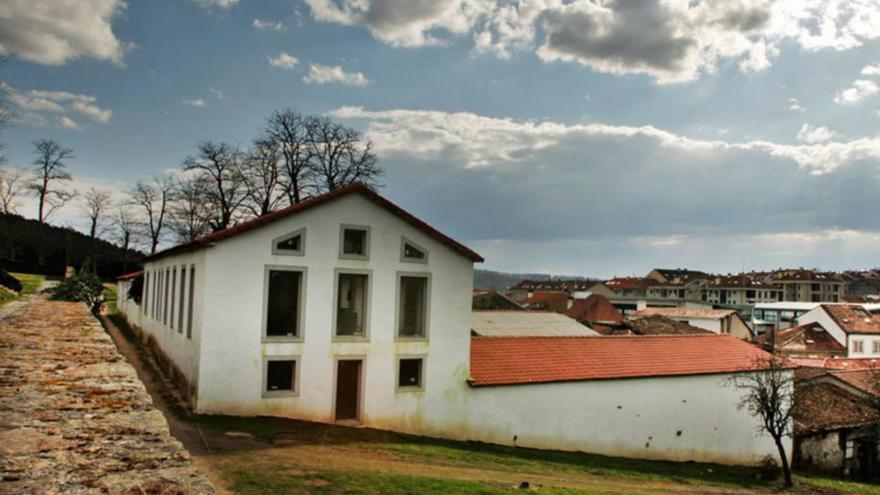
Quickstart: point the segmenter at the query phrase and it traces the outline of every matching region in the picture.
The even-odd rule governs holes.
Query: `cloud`
[[[263,30],[280,31],[284,29],[284,24],[279,21],[265,20],[257,19],[255,18],[252,22],[252,27],[259,30]]]
[[[221,100],[225,99],[225,95],[223,91],[215,88],[209,88],[209,90],[208,90],[216,99]]]
[[[841,105],[854,105],[865,99],[870,97],[880,91],[880,86],[874,81],[863,79],[857,79],[850,88],[839,91],[834,98],[834,102]]]
[[[576,62],[603,73],[645,75],[660,83],[686,82],[715,71],[722,60],[733,60],[744,73],[765,70],[779,54],[778,46],[784,43],[794,44],[806,51],[854,49],[880,36],[880,11],[875,1],[851,2],[843,0],[780,0],[706,0],[698,2],[655,0],[612,0],[599,2],[588,0],[513,0],[502,2],[472,0],[305,0],[316,20],[352,26],[363,26],[376,38],[392,46],[408,47],[445,44],[458,37],[471,35],[475,52],[506,58],[519,51],[534,50],[544,62]]]
[[[206,102],[201,98],[196,98],[194,99],[184,99],[183,102],[185,104],[193,107],[200,108],[206,107]]]
[[[807,123],[804,123],[796,136],[797,140],[812,144],[817,143],[826,142],[838,137],[838,133],[826,127],[819,126],[815,128]]]
[[[805,108],[801,105],[799,100],[796,98],[789,98],[789,105],[787,108],[789,111],[804,112]]]
[[[8,85],[4,85],[10,102],[20,115],[20,120],[31,125],[46,126],[50,123],[45,114],[63,114],[64,119],[58,118],[54,119],[61,127],[74,128],[70,123],[76,123],[68,114],[77,113],[99,123],[108,123],[112,116],[112,110],[99,107],[95,96],[79,94],[63,91],[30,90],[20,91]]]
[[[213,8],[228,9],[237,4],[239,0],[194,0],[200,7],[207,9]]]
[[[270,66],[287,70],[293,69],[300,62],[297,58],[285,52],[280,52],[279,54],[273,57],[268,57],[268,62]]]
[[[880,76],[880,64],[876,63],[864,66],[860,72],[861,75],[866,76]]]
[[[344,71],[341,66],[331,66],[319,64],[310,64],[309,68],[309,72],[302,80],[308,84],[314,84],[321,85],[331,83],[339,83],[351,86],[365,86],[373,83],[360,72],[349,73]]]
[[[125,3],[121,0],[81,0],[60,2],[55,0],[6,0],[0,4],[0,52],[5,52],[31,62],[47,65],[60,65],[79,57],[90,57],[121,64],[127,45],[117,38],[112,29],[112,20],[125,10]]]
[[[76,130],[80,129],[79,125],[72,119],[64,115],[63,115],[58,118],[58,123],[60,127],[67,129]]]

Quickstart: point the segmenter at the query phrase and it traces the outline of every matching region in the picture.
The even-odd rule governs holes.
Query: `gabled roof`
[[[601,282],[594,280],[555,280],[524,280],[518,283],[508,290],[546,291],[583,291],[588,290],[592,287]]]
[[[734,309],[714,309],[692,308],[657,308],[649,307],[633,313],[633,317],[641,317],[653,315],[660,315],[672,318],[716,319],[722,319],[737,313]]]
[[[565,315],[576,320],[589,323],[594,322],[599,322],[609,324],[616,324],[622,322],[623,317],[619,310],[611,304],[607,298],[598,294],[591,294],[587,298],[581,299],[576,299],[572,307],[564,311]]]
[[[851,304],[821,304],[821,309],[826,312],[833,321],[846,333],[869,334],[880,334],[880,316],[870,312],[861,305]]]
[[[488,386],[653,377],[729,373],[766,369],[764,363],[773,357],[754,346],[729,335],[713,335],[663,336],[545,337],[471,337],[471,386]]]
[[[578,322],[560,313],[540,311],[523,311],[509,310],[505,311],[477,310],[472,312],[472,332],[479,336],[595,336],[599,334]]]
[[[391,202],[364,184],[355,183],[348,186],[333,190],[325,194],[313,197],[288,207],[207,235],[194,240],[162,251],[153,255],[146,257],[144,261],[152,261],[169,255],[187,252],[207,247],[217,242],[239,234],[253,230],[273,222],[352,194],[359,194],[405,221],[428,236],[475,262],[485,261],[480,255],[458,242],[442,233]]]
[[[871,400],[846,390],[841,387],[829,382],[817,381],[818,382],[800,384],[796,387],[794,406],[792,412],[794,420],[795,432],[800,433],[827,431],[864,426],[876,423],[878,416],[877,410]]]
[[[644,289],[659,284],[656,280],[650,278],[632,277],[616,277],[605,281],[605,285],[612,290],[621,290]]]
[[[774,346],[777,350],[784,352],[797,352],[806,353],[813,352],[846,354],[846,347],[833,338],[817,321],[776,331],[773,336],[775,341]],[[761,344],[768,343],[770,338],[770,331],[758,337],[757,341]]]
[[[530,307],[534,309],[542,309],[560,312],[565,312],[568,308],[569,295],[563,292],[545,291],[535,292],[521,303],[524,307]]]
[[[624,325],[628,328],[611,330],[611,335],[631,333],[637,335],[677,335],[700,334],[714,334],[711,331],[700,328],[660,315],[652,315],[641,318],[627,320]]]

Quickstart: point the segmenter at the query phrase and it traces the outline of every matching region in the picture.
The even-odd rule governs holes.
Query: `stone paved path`
[[[47,301],[44,297],[34,297],[0,320],[0,493],[16,494],[93,493],[129,494],[209,494],[215,492],[210,482],[192,466],[189,453],[170,435],[165,417],[156,409],[134,370],[121,356],[109,336],[83,304]]]

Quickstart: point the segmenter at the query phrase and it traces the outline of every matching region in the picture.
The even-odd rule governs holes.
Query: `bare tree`
[[[114,220],[114,224],[116,232],[116,238],[122,246],[123,254],[123,271],[128,272],[129,252],[137,225],[136,221],[136,217],[127,204],[122,204],[117,206],[117,211]]]
[[[180,242],[190,242],[210,232],[209,220],[214,216],[210,210],[210,204],[205,196],[206,185],[204,179],[193,178],[179,182],[174,192],[174,200],[170,208],[169,223],[171,229],[176,235]]]
[[[360,132],[355,129],[343,125],[325,117],[309,117],[307,124],[309,155],[309,161],[316,187],[321,191],[331,191],[358,181],[372,186],[378,185],[378,180],[385,172],[379,167],[377,157],[372,151],[372,143],[368,140],[364,140]]]
[[[309,184],[312,177],[307,133],[306,118],[293,109],[285,109],[273,113],[268,119],[262,137],[258,140],[277,143],[283,160],[283,179],[281,184],[288,204],[298,203],[307,196]]]
[[[30,185],[30,189],[38,199],[38,222],[42,224],[50,215],[73,197],[72,193],[59,188],[55,188],[53,183],[58,182],[66,183],[71,180],[71,176],[66,170],[65,160],[74,158],[73,150],[62,146],[54,140],[40,139],[33,143],[37,157],[34,162],[36,172],[34,182]]]
[[[89,237],[90,235],[90,255],[93,271],[97,273],[96,247],[96,243],[99,231],[100,223],[111,206],[111,194],[107,191],[92,187],[85,194],[85,210],[90,222]]]
[[[170,177],[155,177],[151,182],[138,181],[135,186],[129,194],[131,204],[139,209],[142,217],[139,223],[139,231],[148,241],[150,248],[150,254],[155,254],[157,247],[162,239],[168,206],[171,199],[174,182]]]
[[[198,153],[194,156],[187,157],[183,164],[184,170],[195,172],[196,176],[207,186],[205,193],[214,214],[209,221],[210,228],[215,231],[222,230],[232,225],[237,219],[243,203],[247,198],[247,192],[241,171],[242,153],[237,148],[226,143],[217,143],[209,141],[203,141],[197,145]]]
[[[5,214],[13,214],[17,213],[17,202],[27,184],[25,183],[27,178],[25,172],[19,169],[11,169],[5,168],[0,170],[0,207]]]
[[[745,393],[739,405],[740,409],[746,409],[761,420],[759,431],[771,435],[778,450],[783,471],[785,487],[793,486],[790,466],[783,441],[792,435],[792,414],[794,406],[794,380],[792,371],[782,360],[772,357],[759,357],[755,363],[755,371],[736,375],[730,379],[733,386]]]
[[[284,202],[285,198],[282,189],[282,160],[279,144],[275,141],[257,141],[254,147],[247,155],[242,168],[242,179],[245,183],[247,199],[243,206],[255,216],[261,216],[275,210]]]

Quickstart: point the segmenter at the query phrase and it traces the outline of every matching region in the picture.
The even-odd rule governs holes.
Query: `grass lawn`
[[[117,302],[118,298],[117,289],[117,284],[113,283],[103,283],[104,289],[103,293],[105,301],[106,314],[111,315],[117,314]]]
[[[25,296],[35,293],[40,284],[47,278],[44,275],[16,273],[10,273],[22,283],[22,291],[17,297],[9,292],[5,291],[0,292],[0,306],[1,306]]]
[[[429,494],[438,493],[492,494],[512,492],[520,481],[528,480],[544,494],[637,493],[779,493],[780,483],[760,480],[758,469],[710,464],[636,460],[581,453],[537,450],[431,439],[368,429],[359,429],[272,418],[241,418],[221,416],[198,416],[190,419],[211,438],[222,438],[224,431],[250,432],[257,439],[246,447],[238,448],[221,439],[209,461],[235,494],[314,493],[338,494],[349,493]],[[851,494],[880,495],[880,486],[854,483],[811,475],[796,475],[796,489],[786,493],[807,494]]]

